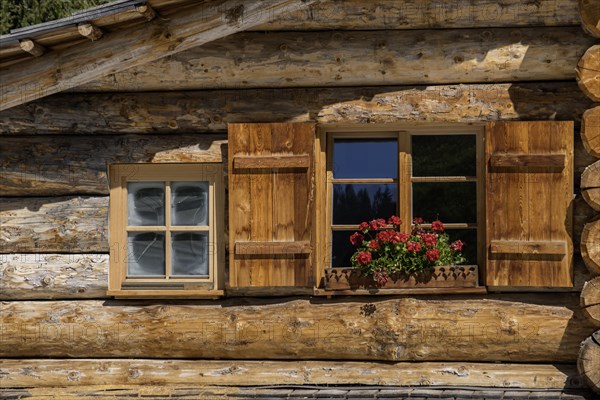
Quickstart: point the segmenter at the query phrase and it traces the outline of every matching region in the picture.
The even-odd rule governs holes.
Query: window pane
[[[471,265],[475,265],[478,263],[477,254],[477,229],[447,229],[446,233],[448,234],[451,241],[460,240],[464,242],[465,244],[462,251],[467,260],[467,264]]]
[[[130,182],[128,185],[128,198],[127,202],[128,212],[128,225],[133,226],[161,226],[165,224],[164,210],[165,208],[165,184],[161,182]]]
[[[438,219],[445,223],[473,223],[477,221],[476,182],[444,183],[413,183],[413,217],[421,217],[428,222]]]
[[[172,233],[171,250],[171,266],[173,275],[202,275],[206,276],[209,274],[208,251],[208,234],[199,232],[182,232],[180,233]]]
[[[397,186],[394,184],[335,184],[333,187],[333,224],[359,224],[363,221],[367,221],[377,218],[388,218],[392,215],[397,215]]]
[[[476,135],[412,135],[412,173],[414,177],[437,176],[476,176]]]
[[[128,242],[127,263],[128,267],[127,274],[130,276],[165,276],[165,234],[150,232],[139,233],[128,232]]]
[[[192,226],[208,225],[208,182],[173,182],[171,185],[171,211],[172,225],[181,226],[183,225]]]
[[[397,178],[398,174],[398,148],[396,139],[335,139],[333,153],[333,177],[337,179],[354,178]]]
[[[332,252],[331,267],[351,267],[350,259],[356,248],[350,243],[349,238],[355,231],[349,231],[346,230],[342,231],[332,231]]]

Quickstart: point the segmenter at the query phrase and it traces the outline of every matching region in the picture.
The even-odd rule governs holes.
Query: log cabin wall
[[[597,205],[598,165],[597,117],[582,124],[582,115],[595,104],[577,85],[576,66],[597,40],[582,29],[576,0],[558,0],[527,3],[512,0],[433,2],[376,1],[368,3],[354,1],[326,2],[255,28],[1,112],[0,183],[0,298],[2,306],[0,383],[6,387],[61,386],[104,384],[187,384],[246,385],[275,383],[314,384],[463,385],[532,388],[581,388],[584,384],[575,368],[580,344],[598,328],[594,299],[580,307],[579,295],[584,285],[600,272],[593,267],[599,245],[591,225],[600,216]],[[241,297],[216,301],[116,300],[106,297],[109,250],[107,164],[121,162],[222,162],[227,165],[227,124],[235,122],[400,123],[476,123],[515,120],[575,120],[574,287],[561,292],[376,298]],[[433,363],[417,378],[399,377],[378,361],[396,361],[395,370],[416,371],[415,360]],[[349,372],[324,379],[318,360],[338,360],[335,367]],[[304,360],[302,378],[286,370],[292,360]],[[221,379],[223,368],[239,372],[234,380]],[[379,369],[379,378],[366,378],[360,371]],[[199,362],[169,359],[232,360]],[[522,369],[519,377],[501,374]],[[155,376],[157,370],[165,371],[168,379]],[[509,363],[496,371],[493,362]],[[273,360],[253,365],[253,359]],[[148,358],[143,364],[130,358]],[[593,133],[580,137],[580,129]],[[31,381],[32,372],[42,380]],[[443,373],[445,367],[459,372]]]

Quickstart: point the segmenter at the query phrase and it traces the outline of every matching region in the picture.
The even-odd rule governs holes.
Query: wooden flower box
[[[432,267],[425,271],[409,274],[397,274],[391,275],[387,283],[379,287],[372,277],[363,275],[359,269],[355,268],[325,268],[325,290],[330,291],[368,289],[398,289],[421,288],[474,288],[478,287],[478,267],[475,265],[461,265],[459,266],[446,266]]]

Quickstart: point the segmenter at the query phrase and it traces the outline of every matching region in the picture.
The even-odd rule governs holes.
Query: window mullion
[[[409,132],[405,131],[398,131],[398,149],[399,153],[398,162],[398,206],[399,208],[398,213],[403,222],[402,231],[406,232],[410,232],[412,194],[411,193],[411,165],[412,161],[411,154],[411,137]]]
[[[171,182],[166,180],[165,185],[165,224],[166,228],[165,237],[165,275],[166,279],[170,279],[172,271],[171,270]]]

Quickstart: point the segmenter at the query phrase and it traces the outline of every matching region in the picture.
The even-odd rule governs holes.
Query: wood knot
[[[67,375],[67,379],[70,381],[78,381],[80,380],[81,374],[79,371],[69,371]]]
[[[281,44],[279,47],[279,48],[281,51],[285,51],[289,49],[288,48],[287,44],[283,43],[285,44]]]
[[[42,277],[41,282],[43,286],[47,286],[51,284],[53,280],[51,276],[47,275],[46,275]]]
[[[133,379],[139,378],[142,374],[141,373],[138,369],[132,368],[131,367],[128,371],[128,376]]]
[[[241,4],[237,6],[227,10],[224,14],[225,19],[228,24],[231,25],[236,25],[243,19],[244,11],[244,6]]]

